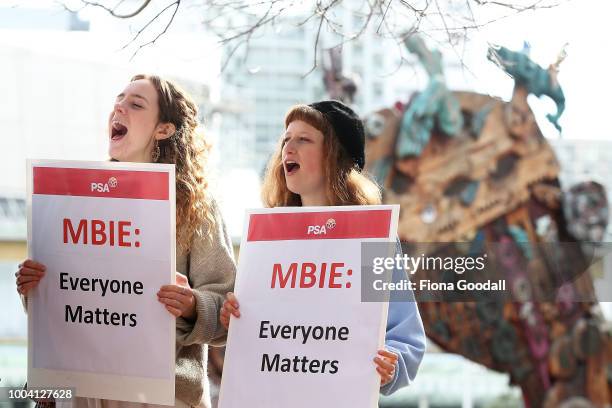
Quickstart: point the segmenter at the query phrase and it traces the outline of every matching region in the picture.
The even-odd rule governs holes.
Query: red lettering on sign
[[[291,276],[291,287],[294,288],[295,286],[296,275],[297,263],[292,263],[289,268],[287,272],[286,276],[283,277],[282,270],[282,264],[274,264],[272,277],[271,288],[275,288],[277,277],[280,282],[280,287],[283,288],[286,286],[289,279]]]
[[[80,220],[76,234],[75,234],[73,226],[70,219],[65,218],[63,221],[63,242],[68,244],[68,234],[69,232],[72,239],[72,243],[77,244],[83,232],[83,243],[87,245],[87,220]]]
[[[306,262],[299,265],[296,263],[291,263],[284,274],[283,271],[283,265],[278,263],[274,264],[271,279],[271,288],[284,288],[288,286],[290,288],[296,288],[296,282],[299,270],[299,282],[297,287],[304,289],[312,288],[318,285],[319,288],[343,288],[342,284],[337,282],[342,278],[343,274],[341,270],[345,265],[344,263],[331,263],[329,266],[329,276],[326,282],[327,263],[322,263],[319,265],[310,262]],[[351,287],[349,283],[347,287]]]
[[[128,241],[131,234],[131,221],[107,221],[96,219],[92,220],[80,219],[75,233],[75,229],[72,220],[65,218],[63,220],[63,242],[66,244],[89,244],[97,246],[103,245],[128,247],[132,247],[132,242]],[[140,248],[140,243],[136,241],[135,246]],[[136,236],[140,231],[136,229]]]

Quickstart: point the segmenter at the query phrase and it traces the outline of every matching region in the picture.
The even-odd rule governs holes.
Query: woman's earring
[[[160,157],[160,149],[158,140],[156,139],[152,154],[152,162],[157,162]]]

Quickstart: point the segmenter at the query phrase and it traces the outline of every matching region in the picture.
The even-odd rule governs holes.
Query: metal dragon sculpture
[[[600,241],[607,225],[608,206],[604,189],[598,183],[583,183],[563,192],[559,180],[560,165],[537,125],[526,98],[530,94],[550,96],[557,104],[557,113],[547,117],[559,129],[558,119],[564,111],[565,97],[555,75],[562,58],[546,70],[532,62],[527,55],[500,47],[489,47],[488,57],[515,79],[513,98],[509,102],[473,92],[450,92],[445,85],[440,54],[427,49],[421,39],[411,36],[405,43],[409,51],[416,54],[430,76],[428,86],[399,110],[400,105],[373,113],[365,118],[368,139],[366,149],[366,168],[384,188],[384,202],[401,204],[399,234],[403,242],[440,243],[431,250],[436,253],[458,255],[483,246],[491,247],[495,264],[508,283],[511,301],[493,302],[483,299],[466,302],[428,301],[419,290],[415,292],[428,336],[444,350],[457,353],[495,370],[508,373],[512,383],[521,386],[526,407],[557,407],[573,398],[583,398],[586,406],[605,407],[611,403],[612,340],[605,330],[589,273],[582,273],[589,265],[591,254],[580,245],[581,241]]]
[[[518,87],[523,88],[530,94],[534,94],[538,97],[547,96],[553,100],[557,106],[557,112],[555,115],[549,114],[545,117],[553,124],[557,130],[561,131],[561,126],[557,123],[565,108],[565,97],[562,89],[557,79],[558,67],[565,57],[565,51],[561,52],[556,62],[550,65],[548,69],[543,68],[531,60],[525,53],[512,51],[502,46],[490,46],[488,50],[487,58],[491,61],[495,63],[514,79]]]

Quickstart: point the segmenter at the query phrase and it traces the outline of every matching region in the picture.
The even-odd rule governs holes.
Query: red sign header
[[[169,200],[169,176],[167,172],[100,169],[61,168],[35,166],[33,170],[33,194],[118,198],[157,200]]]
[[[391,210],[357,210],[353,211],[335,211],[263,214],[251,214],[247,241],[305,240],[314,239],[351,239],[374,238],[388,238],[392,212]]]

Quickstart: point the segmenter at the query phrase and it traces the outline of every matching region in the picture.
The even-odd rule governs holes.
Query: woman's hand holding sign
[[[180,273],[176,272],[176,284],[172,285],[165,285],[161,287],[157,294],[159,301],[164,304],[167,310],[176,317],[183,317],[187,319],[194,319],[196,315],[196,301],[186,276]]]
[[[39,263],[29,259],[27,259],[20,264],[19,265],[19,269],[15,274],[16,278],[17,292],[26,297],[28,292],[39,284],[40,280],[45,274],[46,267]]]
[[[381,378],[381,387],[392,381],[395,375],[395,369],[397,365],[398,359],[398,355],[395,353],[387,350],[381,349],[378,353],[374,360],[376,364],[376,369],[379,374]]]
[[[226,296],[226,299],[223,304],[220,315],[220,321],[223,326],[228,330],[229,329],[230,315],[234,315],[236,318],[240,318],[239,305],[237,299],[233,293],[229,292]]]

